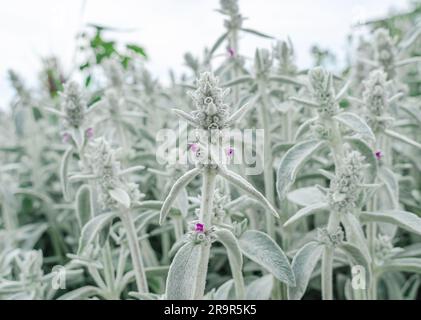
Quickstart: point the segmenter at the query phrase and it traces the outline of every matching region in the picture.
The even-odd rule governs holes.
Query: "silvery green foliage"
[[[344,71],[328,63],[302,71],[295,62],[296,53],[292,39],[276,39],[248,27],[254,23],[242,15],[240,0],[222,0],[217,10],[222,16],[224,31],[199,54],[185,53],[186,73],[170,72],[170,81],[161,82],[150,72],[141,47],[129,43],[130,53],[119,52],[117,42],[96,36],[93,40],[85,33],[84,49],[75,56],[86,58],[81,65],[75,64],[71,76],[62,71],[57,57],[45,57],[38,86],[27,86],[24,76],[9,71],[10,83],[15,92],[9,110],[0,112],[0,299],[133,299],[146,300],[169,299],[419,299],[421,264],[421,169],[419,64],[420,34],[419,23],[408,21],[387,29],[374,29],[358,41],[355,52],[349,51],[350,64]],[[243,150],[237,150],[236,139],[228,141],[228,129],[264,129],[263,142],[244,137]],[[247,165],[231,165],[232,154],[249,153],[256,156],[263,170],[261,174],[247,176]],[[268,45],[256,49],[253,58],[243,53],[242,44],[248,40],[245,33],[265,39]],[[156,153],[161,146],[156,136],[161,129],[174,130],[165,155]],[[188,146],[182,146],[185,132]],[[177,160],[166,163],[167,156]]]
[[[239,175],[229,170],[224,162],[215,157],[216,153],[221,151],[215,141],[221,138],[224,133],[223,129],[235,123],[233,118],[236,114],[230,115],[228,105],[223,103],[228,91],[218,87],[218,79],[212,74],[207,72],[202,74],[197,81],[197,90],[190,94],[198,110],[190,114],[180,110],[175,110],[179,116],[195,127],[204,130],[198,137],[194,154],[196,168],[187,172],[175,182],[163,204],[160,216],[160,224],[164,223],[169,211],[178,195],[196,176],[201,175],[203,180],[200,209],[198,213],[199,220],[195,221],[192,229],[184,240],[199,247],[194,257],[189,254],[176,255],[171,267],[175,274],[179,264],[194,266],[189,277],[180,279],[175,288],[170,281],[167,281],[167,298],[180,299],[195,299],[203,297],[206,280],[206,274],[211,246],[216,237],[227,249],[232,274],[234,279],[237,299],[245,298],[244,280],[242,274],[242,256],[234,234],[227,230],[216,231],[213,225],[215,211],[212,206],[218,205],[218,191],[215,187],[215,179],[219,176],[251,197],[262,203],[276,216],[278,216],[276,210],[269,201],[246,180]],[[273,268],[279,267],[289,268],[288,261],[274,258]],[[272,243],[268,241],[261,245],[269,254]],[[240,107],[241,112],[245,113],[246,109]],[[185,250],[185,245],[178,250]],[[220,225],[226,228],[230,225]],[[256,257],[258,261],[264,258]]]
[[[216,130],[225,128],[229,123],[228,118],[229,114],[228,105],[223,102],[229,91],[228,89],[223,90],[219,87],[217,78],[210,73],[202,73],[200,77],[197,81],[197,90],[191,93],[190,95],[193,100],[197,110],[193,112],[192,116],[194,120],[194,124],[198,127],[207,130],[217,129]]]
[[[368,123],[375,132],[379,130],[383,130],[389,126],[392,119],[388,119],[389,109],[389,103],[388,90],[387,86],[388,86],[386,78],[388,76],[381,70],[376,70],[371,72],[368,79],[364,83],[363,99],[364,105],[367,111],[367,117]]]
[[[330,183],[330,187],[327,195],[329,206],[334,210],[338,212],[345,212],[343,213],[353,212],[353,210],[357,205],[357,201],[360,195],[361,189],[363,188],[364,178],[364,159],[358,151],[350,151],[344,160],[343,166],[338,171]]]
[[[95,181],[98,191],[98,202],[101,203],[103,210],[116,208],[120,204],[127,208],[131,207],[132,203],[139,202],[141,195],[137,184],[126,181],[124,177],[125,172],[121,169],[121,165],[116,158],[116,151],[112,149],[110,145],[102,138],[92,141],[88,148],[86,157],[89,161],[94,176],[92,177]]]
[[[73,128],[77,128],[82,126],[84,121],[86,110],[86,103],[82,95],[81,90],[78,85],[74,82],[69,82],[66,86],[63,93],[62,98],[62,112],[66,115],[65,119],[68,125]]]

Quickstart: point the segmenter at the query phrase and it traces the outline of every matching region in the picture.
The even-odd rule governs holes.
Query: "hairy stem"
[[[267,94],[266,90],[266,86],[263,82],[259,82],[259,90],[261,97],[261,105],[259,109],[260,122],[263,127],[264,131],[264,177],[265,195],[271,204],[275,205],[274,192],[273,162],[271,144],[271,137],[269,117],[269,103]],[[275,221],[273,216],[268,211],[266,216],[267,222],[266,226],[268,235],[275,240]]]
[[[4,200],[0,207],[2,212],[3,219],[5,230],[10,231],[14,231],[18,226],[17,217],[8,205],[6,201],[8,200]]]
[[[130,253],[134,270],[137,287],[139,292],[144,293],[148,293],[148,287],[145,273],[143,260],[141,255],[140,248],[136,233],[136,229],[131,215],[129,211],[123,211],[121,215],[121,220],[125,229],[129,246]]]
[[[322,257],[322,296],[323,300],[333,300],[333,269],[334,251],[334,247],[330,245],[325,245]],[[337,122],[330,120],[328,122],[331,128],[332,132],[331,146],[333,154],[335,165],[335,170],[337,173],[343,162],[344,154],[342,138],[340,130]],[[337,212],[331,211],[329,217],[327,228],[327,232],[330,234],[336,231],[340,223],[340,218]]]
[[[234,55],[232,58],[235,62],[233,68],[233,77],[231,78],[235,79],[239,77],[240,73],[236,61],[237,60],[239,56],[239,51],[238,31],[237,29],[233,29],[230,34],[229,45],[232,50],[233,48]],[[240,87],[238,86],[234,86],[233,91],[233,100],[234,102],[238,102],[240,98]]]
[[[272,141],[271,136],[269,116],[269,109],[270,107],[267,93],[266,84],[264,81],[259,81],[259,92],[261,96],[261,104],[259,111],[260,123],[262,124],[264,131],[264,179],[265,195],[268,201],[276,207],[274,192],[273,160],[271,143]],[[275,224],[275,220],[272,214],[267,211],[266,214],[266,233],[276,242]],[[287,297],[282,293],[286,292],[284,284],[281,284],[278,280],[274,278],[274,287],[272,293],[272,298],[278,300]]]
[[[110,245],[108,241],[107,241],[102,252],[102,257],[104,269],[104,276],[106,281],[107,287],[112,295],[115,291],[116,287],[115,286],[115,278],[113,262],[112,257],[112,253]]]
[[[203,174],[202,191],[202,201],[201,203],[199,220],[203,223],[206,229],[209,229],[211,226],[213,202],[215,187],[216,174],[215,170],[211,169],[205,169]],[[211,245],[206,243],[202,243],[201,246],[200,261],[199,272],[197,276],[194,300],[195,299],[203,299],[205,289],[207,272]]]
[[[323,300],[333,300],[333,270],[334,250],[334,246],[329,245],[325,245],[322,258],[322,296]],[[335,212],[331,212],[329,218],[327,229],[329,234],[335,232],[339,225],[340,221],[338,214]]]

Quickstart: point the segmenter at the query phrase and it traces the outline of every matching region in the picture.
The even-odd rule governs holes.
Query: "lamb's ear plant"
[[[178,109],[173,110],[176,114],[202,132],[195,143],[195,167],[179,178],[174,184],[162,207],[160,220],[162,224],[180,191],[196,177],[201,175],[202,181],[201,202],[197,220],[189,234],[184,245],[177,252],[171,265],[167,281],[166,299],[202,299],[205,292],[206,279],[210,253],[212,243],[216,240],[220,241],[227,249],[232,275],[234,280],[237,299],[245,299],[244,281],[242,274],[242,252],[251,259],[261,264],[272,272],[282,281],[294,286],[295,280],[291,271],[288,260],[280,248],[265,234],[245,233],[240,238],[240,244],[229,229],[223,229],[213,226],[215,187],[217,176],[221,177],[240,190],[265,205],[271,214],[278,218],[278,213],[271,203],[245,179],[227,168],[226,153],[221,148],[224,130],[235,124],[238,114],[230,114],[229,106],[223,101],[229,91],[218,86],[218,80],[212,73],[204,72],[197,81],[197,88],[191,95],[197,109],[190,114]],[[245,113],[247,108],[239,108],[240,112]],[[276,252],[273,248],[279,250],[279,257]]]
[[[241,33],[250,34],[268,39],[272,39],[272,37],[256,30],[244,27],[243,23],[246,19],[240,12],[238,0],[220,0],[220,8],[215,10],[227,18],[224,22],[225,31],[216,41],[212,46],[207,54],[208,55],[207,60],[211,61],[216,56],[215,54],[224,42],[226,42],[225,50],[226,50],[227,61],[216,71],[221,77],[228,73],[230,79],[236,79],[242,74],[247,73],[247,72],[244,66],[244,58],[240,53],[240,37]],[[236,87],[234,90],[234,97],[235,101],[239,101],[239,91]]]
[[[350,153],[346,155],[344,144],[348,138],[344,133],[342,127],[358,136],[357,144],[367,146],[363,139],[374,142],[375,138],[370,128],[362,118],[352,113],[346,112],[340,112],[338,101],[346,92],[347,86],[341,89],[337,95],[335,91],[332,74],[321,68],[315,68],[309,72],[309,77],[311,97],[307,99],[301,98],[290,98],[296,102],[301,103],[315,110],[317,115],[312,121],[303,125],[311,128],[314,139],[300,141],[290,149],[286,153],[281,160],[278,170],[277,179],[277,188],[279,199],[284,200],[290,187],[293,185],[299,171],[311,157],[327,148],[333,159],[335,173],[324,173],[331,182],[330,190],[322,190],[326,198],[300,210],[283,225],[286,227],[291,226],[301,219],[312,214],[325,211],[330,212],[326,228],[321,230],[318,241],[323,244],[323,249],[320,253],[322,260],[322,293],[324,299],[333,299],[332,278],[334,249],[342,246],[343,234],[340,224],[349,215],[354,214],[360,190],[363,186],[362,178],[358,176],[362,169],[361,153]],[[309,249],[303,248],[295,257],[293,263],[296,273],[311,273],[312,269],[307,264]],[[304,282],[298,286],[290,289],[290,295],[299,299],[304,292],[307,284]],[[348,228],[347,239],[356,238],[358,242],[364,242],[359,233],[353,231]],[[368,254],[364,255],[364,248],[349,244],[365,259],[369,259]],[[367,156],[373,156],[370,152],[370,148],[366,147]],[[309,281],[309,274],[303,277]],[[320,257],[311,255],[311,259]],[[342,185],[347,186],[342,190]],[[353,227],[362,228],[358,225]],[[315,253],[320,251],[316,248]],[[299,294],[295,290],[300,290]]]
[[[356,57],[361,61],[376,69],[382,69],[387,75],[387,79],[393,79],[397,76],[398,69],[413,63],[420,63],[421,59],[417,57],[406,58],[407,49],[417,40],[420,35],[419,32],[415,32],[410,38],[398,43],[396,38],[392,38],[388,30],[383,28],[380,28],[376,30],[374,37],[374,60],[361,57]]]
[[[170,71],[170,81],[162,81],[149,71],[144,47],[133,43],[124,44],[110,38],[115,29],[91,25],[79,35],[75,62],[69,74],[61,68],[58,56],[43,57],[39,83],[31,87],[25,83],[26,76],[10,70],[9,79],[13,93],[9,110],[0,110],[0,299],[102,299],[106,300],[211,299],[219,300],[242,299],[418,299],[421,282],[421,213],[420,70],[420,23],[414,18],[417,12],[387,19],[369,22],[364,26],[369,32],[359,40],[355,52],[348,52],[350,65],[343,69],[322,60],[325,54],[315,47],[315,58],[334,74],[321,67],[302,71],[295,62],[296,51],[290,38],[279,40],[250,28],[237,0],[222,0],[217,12],[224,17],[224,31],[218,39],[204,48],[201,54],[185,53],[186,72]],[[247,34],[268,40],[263,49],[256,48],[253,58],[246,55]],[[265,135],[240,140],[232,131],[243,128],[263,129]],[[157,135],[162,129],[172,131],[164,153]],[[262,173],[246,176],[252,166],[246,159],[251,154]],[[238,166],[236,155],[244,162]]]
[[[224,83],[224,87],[236,86],[245,83],[255,89],[255,94],[251,96],[250,107],[255,107],[258,111],[258,122],[264,130],[264,152],[263,156],[264,162],[264,175],[265,195],[272,205],[276,205],[275,200],[273,165],[272,145],[273,141],[271,131],[270,120],[270,108],[271,104],[269,99],[271,83],[277,82],[290,84],[296,86],[300,86],[305,85],[300,81],[286,75],[272,75],[271,66],[272,68],[272,58],[269,50],[261,49],[257,49],[255,54],[254,63],[254,75],[243,76]],[[275,221],[268,214],[266,226],[267,233],[273,238],[275,238]]]
[[[123,170],[120,164],[115,157],[115,152],[106,141],[100,138],[92,143],[90,154],[87,155],[89,163],[92,169],[92,174],[86,175],[75,175],[70,178],[72,181],[83,180],[94,180],[95,184],[98,203],[101,205],[97,214],[85,224],[81,232],[81,236],[79,244],[79,252],[82,253],[89,244],[96,241],[97,237],[104,228],[108,228],[114,218],[118,217],[121,221],[126,235],[131,259],[133,266],[137,288],[140,293],[147,293],[149,289],[147,284],[144,264],[134,223],[132,210],[134,205],[141,199],[141,195],[136,184],[128,182],[125,178],[127,174],[135,171],[145,169],[142,166],[134,167]],[[82,201],[79,196],[79,201]]]
[[[322,258],[322,293],[324,299],[332,299],[332,273],[334,248],[338,248],[350,257],[350,263],[363,265],[367,273],[367,284],[372,287],[371,280],[375,280],[378,275],[378,266],[372,264],[375,254],[373,235],[369,231],[366,240],[362,227],[366,222],[389,222],[415,233],[421,224],[421,219],[409,212],[393,210],[382,211],[382,213],[362,210],[366,207],[370,210],[374,210],[370,205],[376,192],[383,185],[376,182],[379,155],[375,148],[375,134],[362,118],[351,112],[340,112],[337,99],[347,92],[342,89],[340,94],[335,95],[332,76],[321,68],[311,70],[309,76],[312,89],[313,99],[292,98],[298,102],[317,109],[317,117],[302,126],[310,126],[314,136],[320,138],[316,140],[306,140],[298,143],[288,151],[282,159],[278,171],[278,194],[281,199],[286,198],[288,190],[295,181],[298,171],[315,154],[328,145],[333,158],[335,174],[321,169],[320,173],[330,180],[329,190],[317,185],[320,191],[319,198],[299,211],[284,224],[286,228],[292,227],[310,215],[325,212],[329,213],[326,229],[320,229],[317,242],[307,243],[294,257],[293,268],[296,273],[304,275],[300,279],[301,283],[289,291],[290,298],[302,298],[313,269],[316,265],[314,259]],[[354,298],[367,298],[367,292],[354,292]],[[351,131],[354,135],[350,136],[343,133],[340,126]],[[370,166],[370,173],[366,172],[366,180],[363,175],[365,166]],[[300,201],[300,192],[296,190],[293,198]],[[339,224],[344,226],[347,242],[343,241],[343,231]],[[308,190],[302,190],[301,195],[305,197]],[[368,91],[379,93],[380,87],[375,91]],[[353,150],[344,148],[344,144]],[[410,227],[409,220],[414,227]],[[374,104],[369,104],[371,109]]]

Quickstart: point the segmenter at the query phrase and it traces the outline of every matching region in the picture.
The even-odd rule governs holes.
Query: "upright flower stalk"
[[[179,192],[198,175],[202,175],[202,189],[200,210],[198,216],[200,225],[205,231],[204,233],[195,229],[187,242],[178,252],[171,266],[167,284],[167,298],[202,299],[204,295],[211,243],[217,239],[227,246],[226,237],[230,238],[230,243],[237,243],[232,232],[218,231],[213,225],[214,212],[213,207],[215,191],[215,178],[220,176],[266,206],[272,214],[278,217],[277,212],[269,201],[248,182],[243,178],[230,170],[226,167],[228,154],[225,147],[221,147],[225,130],[233,125],[250,108],[246,105],[240,108],[237,112],[230,114],[228,105],[223,102],[229,91],[221,89],[218,85],[219,80],[210,73],[206,72],[201,74],[197,82],[197,90],[190,94],[195,103],[197,109],[191,113],[187,113],[181,110],[175,109],[176,114],[199,130],[196,142],[192,151],[194,152],[195,168],[186,173],[176,181],[163,204],[161,211],[160,222],[164,222]],[[178,269],[181,257],[188,248],[198,253],[193,260],[198,262],[194,264],[194,274],[190,275],[188,279],[190,288],[185,288],[180,292],[180,285],[176,286],[171,282],[174,275],[182,271]],[[237,295],[238,299],[244,299],[244,284],[241,276],[234,276]],[[232,269],[240,267],[238,262],[230,261],[233,274],[239,275],[240,270]],[[193,262],[182,260],[185,265]],[[190,246],[193,239],[193,247]]]
[[[285,154],[278,170],[278,179],[277,184],[279,197],[283,199],[289,186],[295,179],[296,171],[299,166],[313,154],[328,146],[332,154],[335,170],[334,174],[329,173],[322,170],[321,173],[331,180],[329,190],[320,188],[324,195],[320,202],[299,211],[285,223],[283,227],[289,227],[297,222],[305,211],[308,214],[325,210],[329,210],[329,215],[327,225],[318,240],[324,250],[320,251],[322,266],[321,278],[322,284],[322,297],[326,300],[333,300],[333,263],[335,247],[342,249],[350,244],[342,243],[343,233],[340,227],[341,222],[346,225],[347,236],[349,241],[355,237],[355,227],[349,227],[348,221],[358,206],[358,197],[364,184],[360,175],[363,168],[363,159],[358,151],[344,150],[344,138],[339,125],[344,125],[369,140],[374,139],[374,135],[363,119],[353,114],[340,111],[338,103],[342,96],[346,93],[347,87],[346,84],[338,94],[335,93],[332,74],[319,67],[309,71],[309,79],[311,95],[311,100],[293,97],[291,100],[316,109],[318,116],[304,124],[297,130],[302,133],[305,127],[312,129],[310,131],[315,139],[298,143]],[[347,145],[365,146],[363,150],[373,158],[373,154],[363,141],[358,140],[358,144],[347,138]],[[289,296],[295,296],[303,293],[292,290]],[[294,260],[298,259],[305,251],[298,253]],[[359,243],[364,239],[358,239]],[[315,257],[316,261],[320,257]]]

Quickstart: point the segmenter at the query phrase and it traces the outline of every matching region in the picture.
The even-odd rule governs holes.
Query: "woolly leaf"
[[[190,300],[194,299],[198,270],[200,266],[201,254],[201,245],[195,244],[191,242],[187,242],[176,254],[170,266],[166,286],[166,298],[169,300]]]
[[[177,180],[172,187],[169,193],[162,206],[160,214],[160,224],[162,224],[167,216],[172,206],[172,205],[177,198],[178,194],[199,174],[201,170],[198,168],[194,168],[186,173]]]
[[[246,294],[246,299],[249,300],[269,300],[271,296],[271,294],[273,287],[273,276],[270,274],[268,274],[251,282],[247,287]]]
[[[353,113],[345,112],[343,112],[333,117],[335,118],[335,119],[355,132],[375,142],[375,138],[374,134],[371,129],[365,121],[360,117]]]
[[[317,203],[324,202],[326,201],[326,197],[318,188],[314,187],[307,187],[303,188],[300,188],[288,193],[287,198],[289,201],[297,205],[302,206],[309,206]]]
[[[298,251],[294,257],[292,263],[292,269],[295,276],[296,282],[296,286],[288,288],[288,295],[289,299],[294,300],[300,300],[304,294],[306,290],[313,271],[317,264],[321,256],[324,247],[320,243],[314,242],[309,242]]]
[[[326,145],[326,141],[313,140],[308,141],[300,142],[290,149],[287,152],[282,158],[278,168],[277,175],[277,181],[276,185],[279,198],[281,200],[285,199],[287,191],[294,182],[297,174],[299,170],[302,166],[315,152],[319,150]]]
[[[386,210],[379,212],[363,212],[359,215],[362,222],[380,222],[389,223],[395,225],[408,231],[416,234],[421,235],[421,218],[413,213],[399,210]]]
[[[68,167],[73,151],[73,147],[69,147],[64,154],[60,165],[60,181],[61,187],[65,200],[69,200],[68,187]]]
[[[287,257],[280,247],[266,234],[259,231],[249,230],[244,233],[239,240],[239,244],[243,254],[253,261],[260,265],[275,276],[278,280],[287,284],[290,286],[295,286],[295,278]]]
[[[80,228],[82,229],[85,224],[94,216],[92,198],[92,191],[90,186],[86,185],[82,185],[78,190],[76,196],[76,215],[78,222]]]
[[[370,261],[368,261],[365,255],[360,249],[360,248],[353,244],[348,242],[345,242],[340,245],[340,249],[342,249],[350,259],[352,263],[353,266],[358,265],[363,267],[365,271],[366,279],[366,283],[368,287],[369,284],[371,279],[370,278],[371,272]]]
[[[78,254],[81,254],[88,245],[94,242],[94,241],[101,231],[103,229],[107,227],[117,215],[116,212],[110,212],[104,213],[96,216],[88,222],[86,224],[83,228],[80,236]]]
[[[115,188],[108,191],[110,196],[120,204],[124,206],[126,209],[130,208],[131,204],[131,200],[129,194],[124,190],[120,188]]]
[[[313,204],[303,208],[294,214],[284,225],[285,228],[289,228],[297,223],[306,217],[310,215],[329,210],[329,205],[326,203],[316,203],[314,204]]]
[[[242,254],[237,240],[233,233],[231,231],[223,229],[219,229],[215,233],[217,240],[223,244],[227,251],[229,261],[231,270],[235,285],[236,294],[236,298],[240,300],[244,298],[245,294],[244,281],[242,272],[243,260]]]
[[[237,174],[229,170],[222,168],[221,167],[218,173],[230,183],[246,192],[247,194],[255,199],[260,202],[269,209],[269,210],[275,217],[280,218],[276,210],[272,205],[259,191],[255,189],[253,185],[243,178]]]

